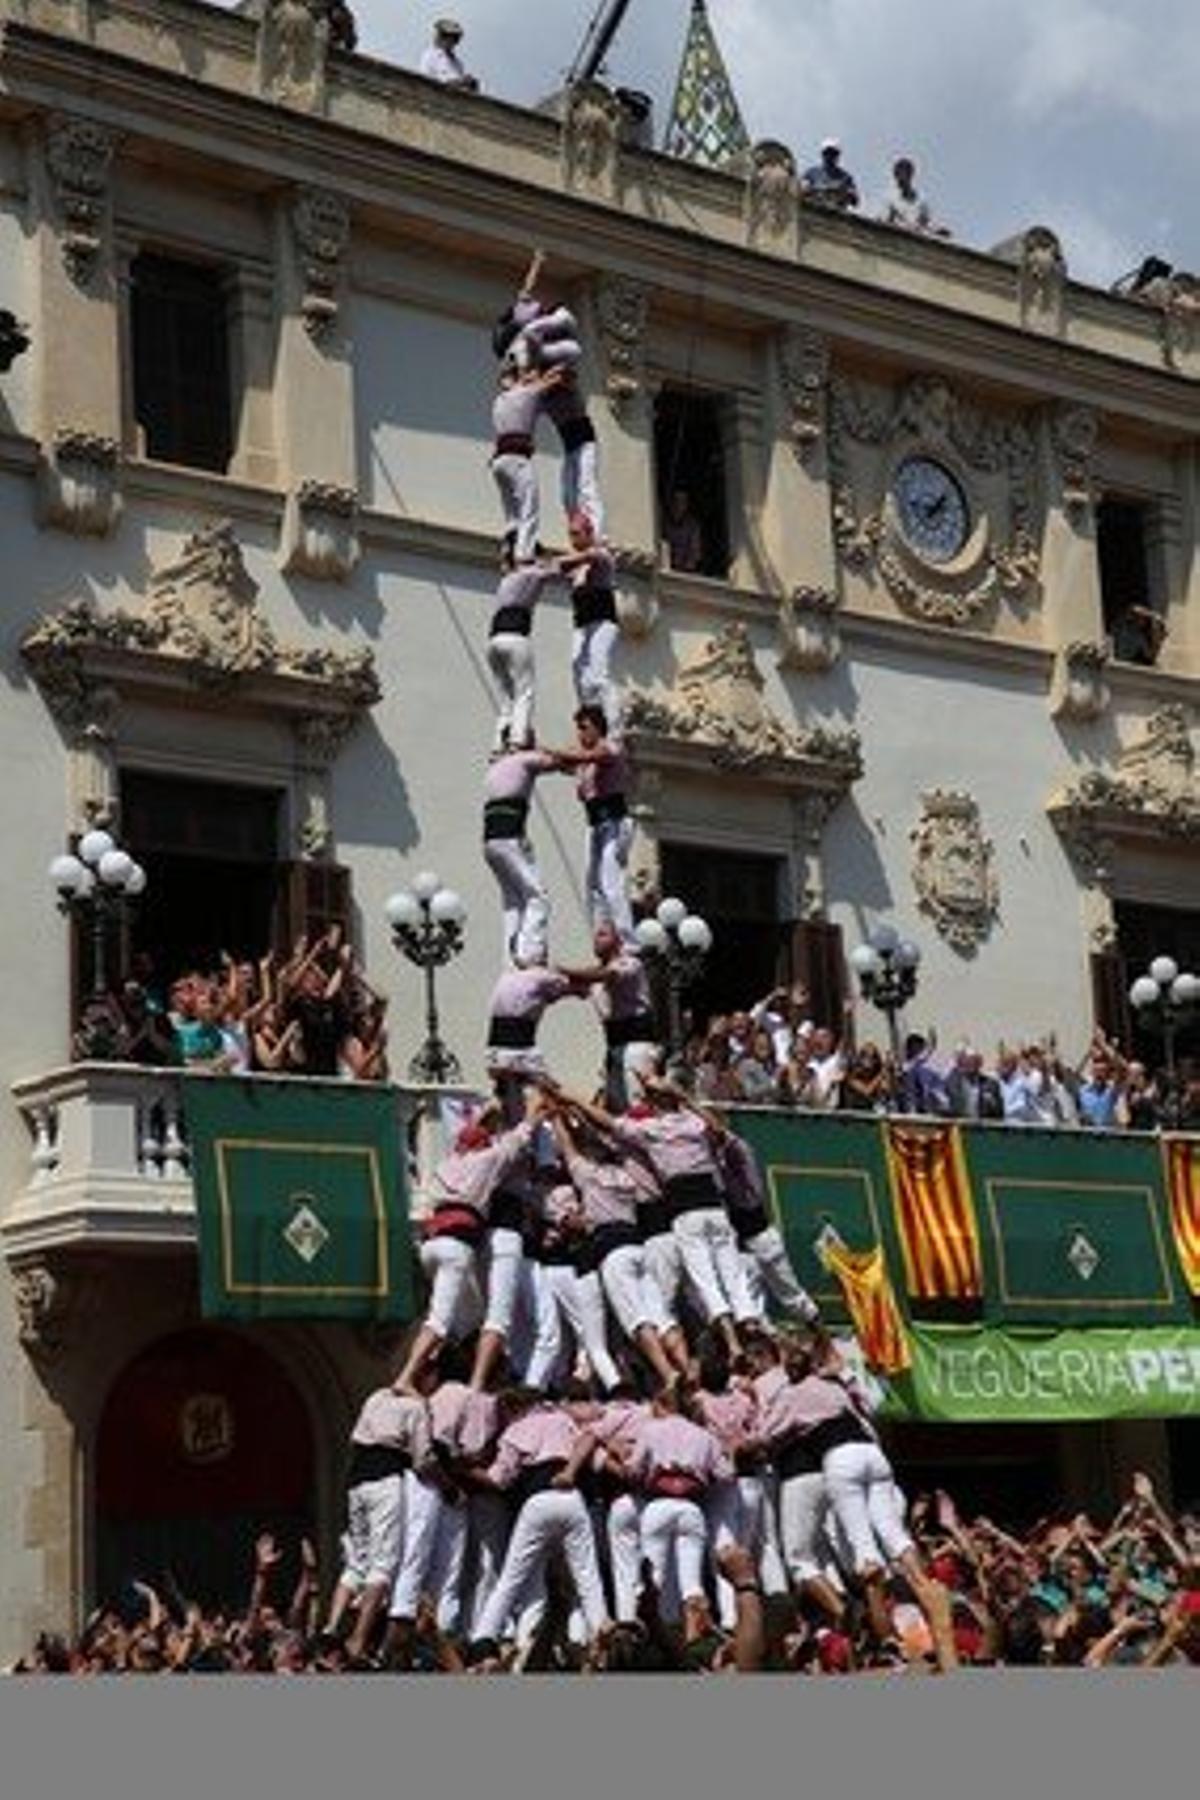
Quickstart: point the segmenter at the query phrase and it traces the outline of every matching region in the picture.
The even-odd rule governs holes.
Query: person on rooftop
[[[821,144],[821,161],[805,170],[802,179],[802,194],[810,201],[839,210],[852,210],[859,206],[859,192],[854,176],[841,165],[841,144],[836,138],[828,137]]]
[[[480,85],[477,78],[467,72],[458,55],[458,48],[463,36],[463,28],[455,19],[442,18],[435,21],[433,41],[421,58],[420,71],[423,75],[444,85],[477,92]]]

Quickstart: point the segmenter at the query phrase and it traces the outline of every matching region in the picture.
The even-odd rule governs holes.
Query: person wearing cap
[[[892,166],[892,186],[880,218],[885,223],[921,234],[948,237],[950,233],[947,228],[936,223],[928,203],[915,187],[915,163],[907,155],[896,158]]]
[[[483,856],[499,887],[503,923],[502,967],[514,960],[533,963],[545,960],[549,938],[549,897],[526,833],[533,787],[540,776],[557,768],[553,754],[530,746],[498,751],[490,759],[484,780]]]
[[[435,21],[433,41],[421,56],[420,71],[422,75],[443,85],[476,92],[479,86],[477,78],[467,72],[458,56],[458,48],[463,36],[463,28],[457,21],[449,18],[442,18]]]
[[[820,149],[821,161],[805,170],[801,183],[802,195],[813,202],[838,210],[853,210],[859,205],[859,192],[853,175],[840,164],[841,144],[836,138],[829,137],[822,142]]]

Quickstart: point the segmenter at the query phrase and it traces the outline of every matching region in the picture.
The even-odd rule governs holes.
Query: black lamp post
[[[644,960],[665,989],[667,1020],[667,1069],[672,1079],[681,1080],[687,1072],[683,1065],[683,994],[699,977],[713,942],[711,928],[701,916],[689,913],[684,901],[670,896],[660,903],[654,916],[642,920],[636,928],[636,938]]]
[[[396,947],[424,973],[426,1008],[426,1040],[408,1066],[411,1077],[422,1084],[443,1084],[460,1080],[460,1063],[441,1039],[435,987],[435,970],[449,963],[463,948],[466,910],[458,894],[443,887],[437,874],[425,870],[416,876],[411,889],[401,889],[391,896],[384,907]]]
[[[1129,992],[1129,999],[1140,1021],[1163,1038],[1168,1110],[1174,1109],[1177,1098],[1176,1040],[1180,1027],[1190,1020],[1200,999],[1200,977],[1188,971],[1181,971],[1170,956],[1162,955],[1151,960],[1148,971],[1133,982]]]
[[[892,1056],[898,1068],[902,1060],[897,1016],[907,1002],[915,995],[921,954],[916,943],[902,939],[892,926],[880,923],[870,934],[867,941],[857,947],[851,955],[851,963],[859,978],[863,998],[878,1007],[886,1017]]]

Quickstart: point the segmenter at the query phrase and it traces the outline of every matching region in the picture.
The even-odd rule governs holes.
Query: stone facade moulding
[[[78,536],[106,536],[116,529],[123,508],[120,448],[115,439],[105,435],[64,426],[56,432],[51,446],[39,457],[36,508],[39,524],[57,527]]]
[[[1060,240],[1049,227],[1035,225],[995,246],[990,254],[1014,265],[1016,270],[1016,299],[1020,322],[1023,328],[1048,335],[1062,335],[1066,322],[1068,265]]]
[[[307,111],[319,112],[325,104],[328,56],[331,45],[330,0],[256,0],[253,9],[258,19],[256,76],[259,94],[264,98]]]
[[[807,673],[824,673],[833,668],[840,658],[842,647],[839,625],[840,598],[832,589],[802,585],[785,597],[780,607],[778,664],[781,669]]]
[[[620,160],[624,115],[618,96],[601,82],[587,81],[575,85],[568,92],[562,127],[562,152],[564,180],[567,187],[587,197],[615,201],[619,194]]]
[[[829,341],[823,334],[803,327],[787,327],[779,339],[780,373],[789,441],[797,459],[803,467],[811,464],[825,436],[831,361]]]
[[[921,376],[909,381],[899,392],[883,394],[840,376],[831,382],[829,442],[834,538],[841,561],[850,572],[882,582],[900,609],[911,617],[948,626],[980,625],[1002,600],[1016,606],[1031,604],[1041,593],[1041,521],[1037,495],[1035,437],[1025,419],[993,416],[938,377]],[[953,554],[936,560],[915,550],[903,530],[893,489],[898,471],[914,456],[939,465],[960,493],[965,514],[964,539]]]
[[[1109,707],[1112,694],[1105,676],[1111,659],[1107,643],[1075,642],[1062,647],[1057,653],[1050,698],[1050,712],[1056,719],[1088,724],[1100,717]]]
[[[1111,879],[1113,858],[1120,843],[1200,847],[1200,793],[1189,711],[1183,704],[1170,703],[1158,709],[1146,723],[1141,736],[1120,751],[1113,769],[1091,768],[1052,795],[1046,809],[1087,886],[1103,886]]]
[[[291,209],[291,223],[303,278],[301,312],[306,331],[315,342],[322,343],[337,322],[344,260],[351,236],[351,213],[347,202],[338,194],[318,188],[303,188],[295,195]]]
[[[595,304],[604,391],[614,415],[620,419],[643,397],[645,389],[645,338],[648,313],[648,293],[644,284],[622,276],[602,276],[596,285]]]
[[[752,147],[746,181],[745,212],[748,241],[752,247],[778,251],[796,251],[801,213],[798,169],[794,155],[784,143],[763,139]]]
[[[285,508],[282,536],[282,561],[285,572],[304,575],[312,579],[344,581],[350,578],[361,556],[358,495],[354,489],[334,484],[305,480],[289,494]]]
[[[1051,418],[1051,436],[1060,476],[1063,506],[1069,520],[1078,528],[1090,521],[1094,498],[1094,460],[1100,433],[1099,417],[1093,409],[1081,405],[1066,404],[1055,408]]]
[[[910,835],[915,851],[913,878],[920,908],[931,917],[940,936],[959,953],[971,956],[988,936],[999,907],[999,889],[994,867],[994,845],[983,834],[978,803],[965,791],[936,789],[923,795],[921,816]]]
[[[100,262],[106,239],[111,164],[119,142],[118,134],[89,119],[57,113],[47,121],[44,143],[45,162],[57,214],[64,265],[72,281],[83,289],[89,285]]]
[[[634,548],[618,547],[613,552],[617,575],[617,616],[620,627],[625,635],[635,641],[641,641],[650,636],[658,622],[661,610],[661,601],[658,589],[659,563],[653,552]]]
[[[258,587],[249,575],[231,525],[224,523],[204,528],[187,539],[179,556],[152,573],[143,607],[137,611],[101,611],[87,598],[42,619],[22,640],[21,653],[53,715],[73,744],[114,737],[124,699],[135,695],[291,717],[328,714],[356,720],[381,697],[372,654],[280,644],[257,604]]]

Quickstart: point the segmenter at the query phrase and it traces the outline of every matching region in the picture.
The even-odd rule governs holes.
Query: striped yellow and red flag
[[[911,1350],[880,1245],[869,1251],[852,1251],[838,1241],[825,1245],[822,1253],[825,1263],[841,1285],[854,1330],[868,1367],[886,1375],[898,1374],[911,1366]]]
[[[957,1128],[947,1125],[925,1126],[888,1122],[885,1128],[894,1205],[909,1295],[918,1300],[967,1300],[982,1296],[982,1266],[978,1228],[970,1185]]]
[[[1196,1139],[1169,1136],[1163,1140],[1169,1206],[1175,1245],[1186,1283],[1193,1296],[1200,1297],[1200,1143]]]

